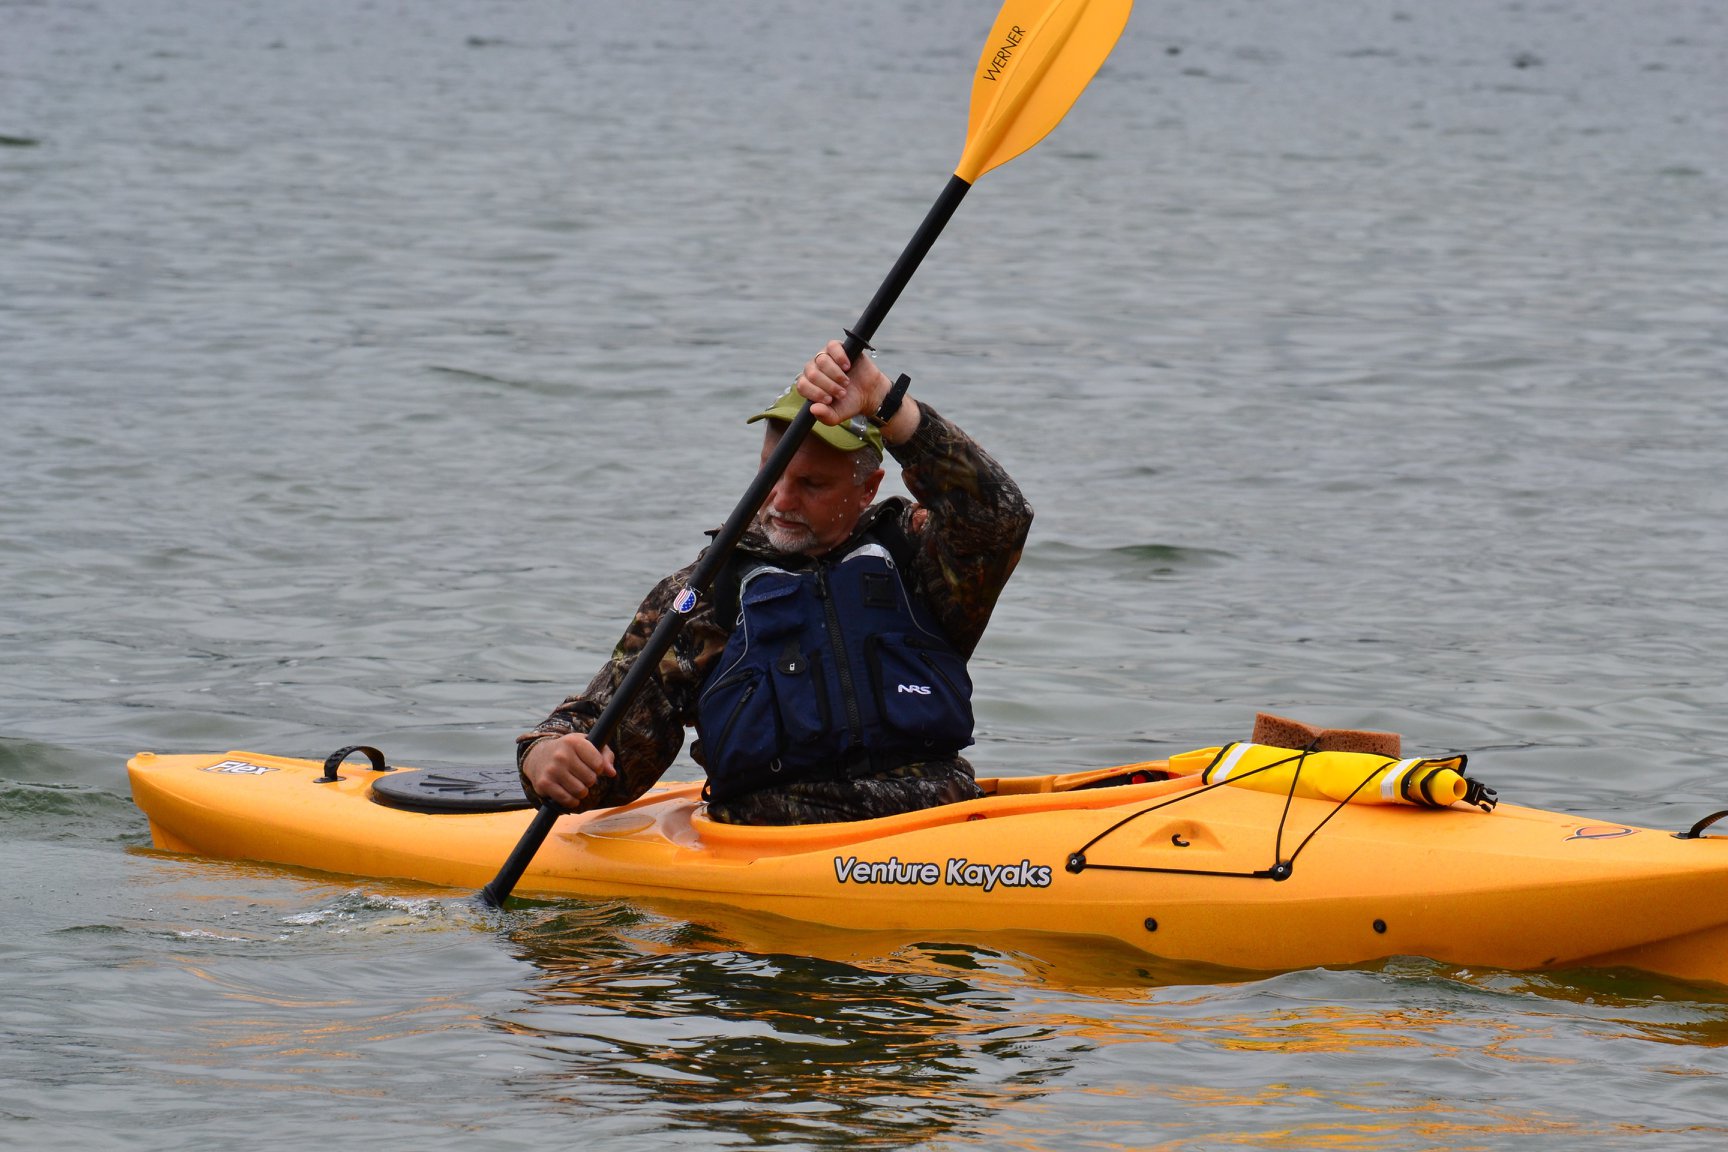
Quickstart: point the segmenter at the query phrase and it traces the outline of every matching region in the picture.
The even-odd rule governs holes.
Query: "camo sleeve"
[[[685,727],[694,724],[699,687],[724,650],[728,633],[716,626],[710,604],[705,603],[692,612],[659,665],[658,674],[647,679],[610,740],[618,776],[602,780],[581,806],[583,810],[616,806],[638,798],[664,774],[683,746]],[[662,580],[644,600],[609,659],[582,693],[567,698],[540,725],[516,738],[518,770],[529,747],[544,737],[591,730],[626,674],[695,567],[694,563]],[[524,790],[533,796],[524,777]]]
[[[914,574],[932,611],[957,649],[968,658],[982,636],[1001,591],[1018,563],[1034,513],[1009,474],[971,438],[921,400],[922,421],[912,437],[888,450],[902,467],[902,480],[917,502],[906,511],[903,527],[918,547]]]

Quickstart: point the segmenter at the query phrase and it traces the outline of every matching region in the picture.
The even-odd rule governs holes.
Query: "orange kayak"
[[[865,930],[1109,937],[1159,957],[1259,971],[1356,964],[1396,955],[1515,969],[1627,966],[1687,979],[1728,983],[1728,838],[1675,834],[1534,809],[1343,802],[1316,789],[1238,787],[1202,780],[1203,755],[1068,775],[981,780],[982,799],[875,820],[782,828],[724,825],[707,820],[697,784],[663,784],[625,807],[562,817],[516,890],[523,895],[613,897],[716,903],[819,925]],[[477,890],[491,878],[532,817],[531,811],[415,811],[374,789],[436,783],[449,775],[401,767],[386,771],[237,751],[203,755],[138,754],[128,764],[134,798],[147,815],[158,849]]]

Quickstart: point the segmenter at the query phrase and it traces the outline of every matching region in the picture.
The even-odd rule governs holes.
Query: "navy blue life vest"
[[[838,561],[819,560],[793,571],[760,562],[742,569],[738,578],[738,619],[725,650],[698,698],[697,724],[711,799],[722,800],[794,780],[852,778],[919,761],[949,757],[973,742],[972,686],[965,663],[922,606],[911,599],[890,548],[868,535]]]

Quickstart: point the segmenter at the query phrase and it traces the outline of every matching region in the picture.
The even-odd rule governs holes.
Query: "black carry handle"
[[[315,779],[314,783],[322,784],[337,782],[344,778],[338,775],[338,770],[350,755],[358,752],[366,756],[370,765],[369,770],[380,773],[392,771],[381,751],[375,747],[366,745],[350,745],[333,752],[325,761],[323,775]]]

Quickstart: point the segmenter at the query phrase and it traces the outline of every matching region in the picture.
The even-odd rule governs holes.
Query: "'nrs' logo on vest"
[[[925,685],[911,684],[899,684],[896,689],[900,693],[913,693],[923,695],[931,695],[931,688]]]

